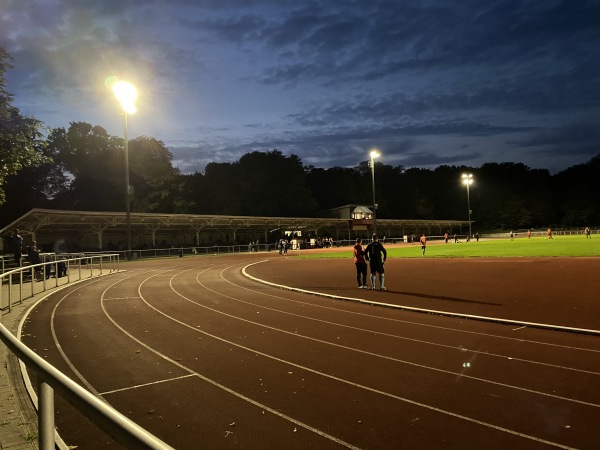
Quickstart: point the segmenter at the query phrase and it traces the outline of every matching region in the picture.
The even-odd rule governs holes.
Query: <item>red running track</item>
[[[275,288],[247,279],[241,272],[246,265],[265,260],[246,269],[254,276],[323,292],[438,310],[456,309],[461,314],[485,315],[491,310],[503,318],[593,329],[599,319],[590,317],[597,307],[587,300],[590,290],[581,280],[596,281],[562,260],[538,260],[536,264],[480,260],[475,267],[465,261],[420,260],[389,260],[386,266],[388,292],[357,290],[352,260],[310,260],[261,254],[206,258],[201,257],[128,263],[125,272],[82,283],[57,292],[36,306],[24,326],[23,341],[68,375],[177,449],[435,448],[468,449],[596,448],[596,429],[600,419],[600,336],[385,308]],[[83,448],[116,447],[111,441],[59,398],[57,424],[65,443]],[[545,295],[533,296],[524,280],[535,280],[541,266],[553,291]],[[559,285],[572,282],[578,289],[558,290]],[[561,283],[553,282],[557,273],[562,273]]]

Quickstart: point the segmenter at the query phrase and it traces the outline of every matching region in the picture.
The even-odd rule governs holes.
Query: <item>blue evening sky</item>
[[[117,102],[103,82],[111,74],[133,82],[139,89],[138,113],[129,118],[129,137],[148,135],[164,142],[174,155],[174,162],[185,174],[202,170],[208,162],[233,162],[247,152],[278,149],[286,155],[297,154],[305,164],[319,167],[354,166],[367,159],[370,148],[380,149],[382,163],[432,169],[443,164],[477,166],[487,162],[518,162],[556,172],[587,161],[600,152],[600,2],[596,0],[332,0],[328,1],[282,0],[138,0],[0,0],[0,44],[13,58],[14,68],[7,73],[7,88],[23,115],[32,115],[50,127],[68,127],[70,122],[82,121],[105,127],[111,135],[123,135],[123,121]]]

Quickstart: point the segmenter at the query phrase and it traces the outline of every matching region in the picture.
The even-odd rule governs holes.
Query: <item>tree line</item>
[[[131,200],[131,211],[141,212],[298,217],[320,217],[329,209],[348,204],[372,205],[371,169],[366,160],[353,167],[319,168],[305,165],[297,155],[286,156],[277,149],[247,153],[233,163],[209,163],[203,172],[183,175],[173,164],[173,156],[163,142],[153,137],[143,136],[128,141],[130,183],[134,188]],[[461,183],[461,173],[472,173],[475,181],[470,188],[471,217],[481,231],[564,226],[600,225],[600,203],[597,198],[600,186],[600,154],[588,161],[552,175],[546,170],[530,168],[522,163],[488,163],[478,167],[442,165],[432,170],[388,165],[376,161],[375,169],[377,217],[383,219],[468,220],[467,189]],[[11,58],[0,48],[0,226],[4,226],[33,208],[97,211],[121,211],[125,209],[124,139],[109,135],[102,126],[73,121],[68,128],[50,129],[45,134],[43,124],[34,118],[24,117],[12,104],[13,98],[5,87],[4,74]]]

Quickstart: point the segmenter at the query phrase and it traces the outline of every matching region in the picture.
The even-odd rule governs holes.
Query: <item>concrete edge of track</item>
[[[585,334],[600,335],[600,330],[570,327],[558,325],[514,320],[492,317],[473,315],[448,311],[444,311],[434,310],[403,305],[399,305],[357,298],[342,296],[303,289],[290,286],[282,285],[252,276],[245,270],[249,267],[262,263],[269,262],[269,260],[263,260],[249,264],[242,268],[242,274],[247,278],[256,282],[281,289],[293,291],[310,295],[377,306],[422,313],[484,321],[509,325],[513,325],[566,332]]]

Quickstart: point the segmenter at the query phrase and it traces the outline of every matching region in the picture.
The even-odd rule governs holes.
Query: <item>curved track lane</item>
[[[126,272],[74,286],[56,293],[36,306],[24,327],[23,341],[77,381],[176,448],[418,448],[592,448],[596,443],[595,428],[600,418],[600,339],[594,336],[535,329],[397,310],[308,295],[259,284],[242,276],[242,268],[258,260],[256,255],[213,258],[195,258],[137,263]],[[101,448],[111,442],[61,400],[57,399],[59,431],[67,443],[82,448]]]

